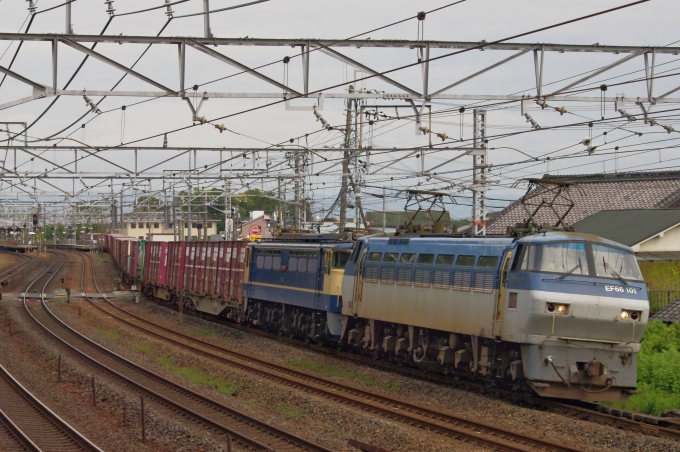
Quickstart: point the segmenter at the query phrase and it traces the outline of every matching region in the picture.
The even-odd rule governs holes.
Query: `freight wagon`
[[[139,282],[146,295],[165,301],[176,303],[182,301],[186,308],[215,315],[222,315],[229,318],[240,319],[243,313],[243,280],[245,264],[245,251],[247,242],[230,241],[228,242],[145,242],[140,252],[145,256],[144,264],[138,264],[140,275]]]

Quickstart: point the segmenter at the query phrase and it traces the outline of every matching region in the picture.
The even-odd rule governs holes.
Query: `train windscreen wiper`
[[[629,284],[618,272],[609,266],[606,262],[603,256],[603,261],[604,269],[613,275],[617,278],[626,286],[630,285]]]
[[[582,269],[581,259],[579,256],[578,263],[577,265],[576,265],[571,269],[562,275],[557,278],[557,279],[561,280],[573,273],[576,269]]]

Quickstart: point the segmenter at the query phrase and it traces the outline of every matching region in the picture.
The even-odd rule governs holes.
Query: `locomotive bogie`
[[[248,324],[280,335],[297,338],[308,341],[312,341],[322,344],[328,344],[337,341],[339,337],[340,319],[337,314],[317,310],[291,306],[286,304],[257,300],[249,300],[248,307],[244,321]]]
[[[206,296],[188,295],[188,294],[183,297],[185,308],[212,315],[218,316],[230,314],[230,318],[240,311],[241,303],[237,300],[230,300],[228,301],[221,298],[217,298]]]

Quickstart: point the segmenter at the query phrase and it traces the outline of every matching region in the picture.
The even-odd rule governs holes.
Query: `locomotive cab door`
[[[493,332],[494,336],[499,337],[501,336],[503,318],[504,316],[504,311],[507,298],[507,287],[509,267],[513,251],[509,250],[503,256],[500,269],[500,282],[498,296],[496,302],[495,318]]]
[[[367,247],[364,247],[358,260],[357,273],[355,280],[355,289],[352,312],[354,315],[358,314],[358,304],[362,302],[363,282],[363,273],[365,260],[367,253]]]

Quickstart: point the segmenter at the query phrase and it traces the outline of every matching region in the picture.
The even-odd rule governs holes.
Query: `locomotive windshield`
[[[534,244],[527,246],[523,246],[518,257],[519,268],[513,268],[513,270],[528,271],[559,273],[568,273],[578,275],[588,275],[589,272],[588,267],[585,243],[579,242],[557,242],[555,243]]]
[[[596,275],[600,277],[615,278],[620,277],[627,280],[642,280],[643,278],[636,260],[633,254],[619,249],[607,246],[594,244],[592,246],[595,265]]]

